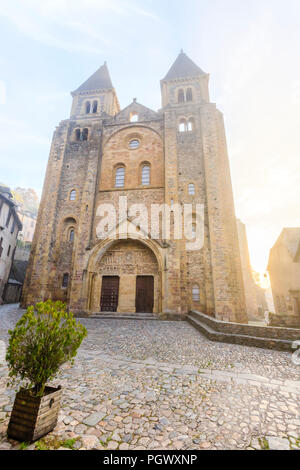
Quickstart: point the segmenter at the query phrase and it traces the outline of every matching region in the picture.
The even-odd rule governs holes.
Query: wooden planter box
[[[35,397],[30,395],[27,390],[22,389],[16,396],[7,432],[8,437],[20,441],[27,442],[31,442],[35,441],[53,430],[57,423],[59,409],[62,392],[61,387],[58,388],[46,387],[43,397]]]

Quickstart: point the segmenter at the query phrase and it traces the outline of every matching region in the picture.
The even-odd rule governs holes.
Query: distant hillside
[[[38,211],[39,203],[39,199],[34,189],[30,188],[22,188],[18,187],[11,191],[13,192],[12,193],[16,203],[20,206],[26,211],[28,211],[34,214],[35,215],[37,215]]]

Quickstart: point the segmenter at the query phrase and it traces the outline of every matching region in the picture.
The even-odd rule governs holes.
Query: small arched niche
[[[88,114],[90,113],[91,109],[91,105],[90,101],[87,101],[85,104],[85,113]]]
[[[180,133],[183,133],[187,131],[187,123],[185,119],[181,119],[179,123],[179,127],[178,128]]]
[[[185,100],[184,90],[183,89],[179,89],[178,92],[178,103],[183,103]]]
[[[130,115],[130,122],[133,123],[138,122],[139,118],[139,116],[137,112],[131,112]]]
[[[192,88],[188,88],[186,92],[186,101],[189,102],[193,101],[193,93]]]

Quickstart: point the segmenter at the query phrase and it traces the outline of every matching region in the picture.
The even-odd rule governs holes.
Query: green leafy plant
[[[74,444],[76,443],[76,439],[74,438],[72,439],[65,440],[62,444],[62,447],[68,448],[74,450]]]
[[[29,307],[16,325],[14,329],[9,331],[10,336],[6,359],[8,363],[9,371],[9,377],[8,386],[13,386],[17,384],[30,391],[34,396],[43,396],[47,380],[52,380],[57,374],[61,366],[75,357],[78,349],[87,333],[86,328],[75,320],[72,313],[67,312],[65,304],[59,301],[55,302],[49,300],[47,301],[38,303],[34,306]]]
[[[262,450],[270,450],[269,443],[267,439],[263,437],[264,438],[258,438],[259,443]]]
[[[25,450],[30,444],[27,442],[22,442],[20,445],[19,449],[21,450]]]
[[[35,443],[35,447],[36,449],[41,451],[44,450],[49,450],[49,448],[46,443],[42,440],[40,440]]]

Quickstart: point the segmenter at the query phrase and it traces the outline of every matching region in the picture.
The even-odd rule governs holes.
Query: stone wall
[[[300,317],[295,315],[291,315],[277,314],[270,313],[269,316],[269,322],[271,326],[279,327],[296,328],[300,328]],[[299,335],[299,340],[300,338],[300,333]]]
[[[195,312],[197,316],[201,321],[209,326],[214,330],[221,333],[226,333],[236,335],[242,335],[254,337],[269,338],[275,339],[290,340],[300,340],[300,329],[295,328],[277,327],[253,326],[255,325],[240,324],[232,322],[224,322],[207,316],[199,312]]]

